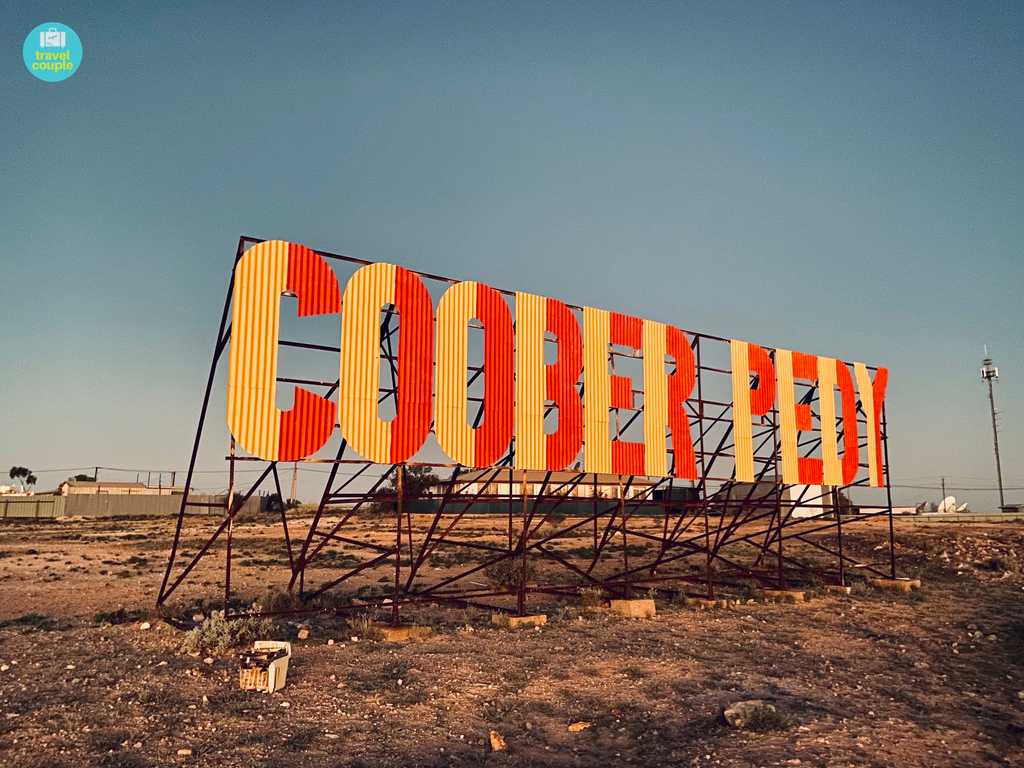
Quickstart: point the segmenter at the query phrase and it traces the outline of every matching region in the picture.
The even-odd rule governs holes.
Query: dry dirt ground
[[[159,620],[153,609],[172,527],[170,520],[0,524],[0,766],[461,766],[479,765],[962,766],[1024,765],[1024,526],[1001,525],[936,526],[900,520],[897,527],[902,573],[924,578],[924,589],[907,595],[879,592],[858,584],[850,597],[818,592],[804,605],[745,603],[733,609],[702,610],[661,599],[656,620],[627,620],[565,604],[549,607],[549,624],[540,630],[498,630],[482,610],[421,606],[404,614],[436,629],[431,639],[400,646],[353,636],[358,630],[335,618],[313,622],[309,639],[295,641],[296,625],[278,624],[275,637],[294,640],[288,687],[274,695],[239,691],[237,650],[191,655],[183,649],[185,633]],[[236,591],[252,598],[284,582],[270,567],[282,560],[283,544],[271,525],[252,522],[236,526]],[[734,730],[720,718],[723,705],[747,698],[771,699],[782,716],[759,731]],[[197,597],[216,598],[222,588],[216,559],[197,569],[178,610],[191,614]],[[872,524],[847,534],[846,547],[872,551],[884,529]],[[485,745],[492,728],[504,737],[508,750],[490,754]],[[191,528],[184,547],[193,551],[212,522]],[[572,733],[567,726],[581,721],[590,726]],[[123,607],[121,616],[96,616]]]

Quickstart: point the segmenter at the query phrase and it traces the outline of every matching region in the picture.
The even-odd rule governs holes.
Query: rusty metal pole
[[[513,540],[513,518],[514,496],[513,485],[514,487],[514,469],[510,464],[509,471],[509,479],[507,496],[508,498],[508,549],[511,554],[514,545]]]
[[[525,606],[526,568],[526,556],[525,549],[528,519],[528,497],[527,474],[526,470],[522,470],[521,481],[522,512],[523,518],[517,551],[517,555],[520,559],[520,575],[518,581],[517,606],[517,615],[524,616]]]
[[[395,555],[394,588],[392,603],[392,624],[399,625],[399,601],[402,521],[403,505],[405,464],[399,464],[396,482],[396,532]]]
[[[895,540],[892,501],[891,480],[889,468],[886,409],[883,403],[881,417],[882,437],[886,486],[888,515],[890,562],[890,578],[896,579],[896,572]]]
[[[231,589],[231,569],[232,553],[233,519],[232,513],[235,478],[235,466],[236,444],[235,438],[231,437],[229,448],[229,482],[225,502],[225,514],[228,518],[226,538],[225,577],[223,609],[226,617],[228,613]]]
[[[832,488],[833,508],[836,518],[838,545],[839,576],[840,586],[846,586],[845,575],[845,567],[843,551],[842,518],[842,511],[840,505],[840,491],[836,488]]]
[[[701,454],[701,478],[700,483],[704,526],[705,574],[707,597],[714,600],[715,595],[712,577],[712,559],[710,539],[710,524],[708,512],[707,479],[707,467],[705,463],[704,442],[704,406],[702,390],[702,372],[701,343],[699,335],[695,342],[696,354],[696,380],[698,395],[698,408],[699,442]],[[728,505],[729,497],[727,495],[726,501]],[[678,457],[673,456],[676,462]]]
[[[781,479],[779,469],[778,410],[773,402],[772,416],[773,457],[774,471],[775,515],[772,522],[777,522],[778,528],[777,567],[777,580],[779,589],[784,589],[783,554],[783,521],[781,507]],[[775,356],[773,352],[772,361],[775,364]]]
[[[620,475],[617,481],[618,513],[623,550],[623,565],[625,577],[625,596],[627,599],[632,597],[632,592],[628,554],[628,544],[626,530],[626,525],[627,521],[625,507],[625,501],[621,479]]]

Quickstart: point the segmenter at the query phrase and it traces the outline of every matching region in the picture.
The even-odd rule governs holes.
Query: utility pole
[[[987,383],[991,414],[995,460],[996,464],[997,478],[999,488],[1000,512],[1005,506],[998,437],[997,413],[994,401],[993,382],[999,378],[998,368],[994,366],[993,361],[988,354],[987,345],[984,346],[985,354],[981,371],[981,379]]]
[[[941,479],[942,496],[942,500],[945,500],[946,496],[947,496],[946,491],[945,479],[943,476]],[[941,504],[941,499],[940,502]]]

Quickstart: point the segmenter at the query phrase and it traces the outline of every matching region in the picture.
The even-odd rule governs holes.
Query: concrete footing
[[[416,625],[399,625],[377,624],[374,629],[385,642],[400,643],[414,641],[424,639],[432,634],[432,628],[428,626]]]
[[[779,589],[763,589],[762,594],[765,600],[773,602],[800,603],[805,602],[805,593],[801,590]]]
[[[654,599],[612,599],[609,603],[609,608],[611,612],[629,618],[654,618],[656,614],[656,608]]]
[[[838,594],[842,594],[849,595],[852,593],[852,587],[848,586],[840,585],[826,585],[824,588],[826,592]]]
[[[491,614],[491,624],[511,629],[535,627],[541,626],[547,624],[547,616],[543,614],[520,616],[516,616],[504,613],[496,612]]]
[[[687,605],[702,609],[727,608],[731,605],[737,603],[737,601],[728,599],[717,599],[698,597],[696,598],[687,598]]]
[[[881,578],[870,579],[870,584],[877,589],[904,592],[908,592],[921,587],[921,579],[897,578],[898,579]]]

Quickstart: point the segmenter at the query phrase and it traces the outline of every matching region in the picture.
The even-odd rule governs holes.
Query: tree
[[[37,481],[36,477],[28,468],[21,466],[12,466],[9,472],[9,476],[12,480],[16,480],[20,483],[22,492],[26,492],[27,488],[35,485]]]
[[[261,497],[261,511],[267,511],[276,513],[280,513],[282,509],[282,501],[280,495],[275,492],[267,496]],[[298,508],[301,504],[300,500],[289,498],[283,508],[287,510]]]
[[[405,466],[404,485],[404,499],[414,500],[425,496],[436,485],[440,482],[440,478],[434,473],[432,466]],[[394,472],[389,480],[389,486],[392,491],[397,493],[398,471]]]
[[[859,509],[842,490],[837,490],[837,497],[836,509],[839,515],[850,515],[859,513]]]
[[[403,499],[407,501],[416,500],[426,496],[433,487],[440,483],[440,479],[434,472],[432,466],[408,466],[402,465],[394,470],[388,479],[387,496],[397,495],[399,474],[404,468],[403,491]],[[393,513],[396,505],[392,500],[387,502],[376,502],[369,506],[369,512],[376,514],[384,514]]]
[[[68,480],[78,481],[83,482],[95,482],[95,477],[84,474],[77,474],[72,477],[69,477]]]

